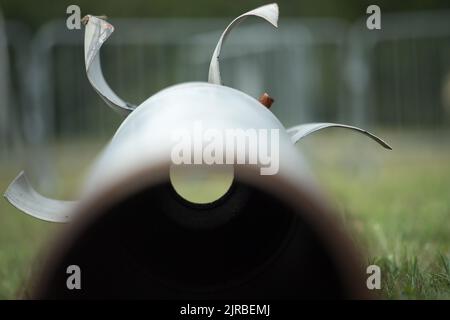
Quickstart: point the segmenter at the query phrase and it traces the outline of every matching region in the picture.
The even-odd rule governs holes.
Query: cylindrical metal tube
[[[37,298],[301,298],[321,297],[336,298],[367,297],[356,252],[318,190],[299,152],[294,147],[284,127],[270,111],[255,99],[235,89],[207,83],[187,83],[168,88],[151,97],[129,115],[95,164],[85,184],[83,197],[75,209],[75,219],[51,251],[32,293]],[[261,175],[261,164],[242,164],[233,166],[233,184],[223,197],[211,203],[201,204],[191,203],[178,195],[170,183],[171,153],[174,146],[173,133],[178,130],[191,130],[199,120],[205,129],[279,129],[279,171],[272,175]],[[66,286],[66,268],[72,264],[79,265],[82,271],[82,290],[68,290]]]

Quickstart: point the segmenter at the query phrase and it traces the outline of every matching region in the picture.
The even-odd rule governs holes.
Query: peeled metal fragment
[[[64,201],[51,199],[43,196],[36,191],[34,189],[31,185],[24,172],[22,171],[13,181],[9,186],[4,195],[7,200],[14,206],[25,213],[45,221],[54,222],[69,222],[71,219],[71,212],[76,203],[73,201]]]
[[[103,75],[100,59],[100,49],[104,42],[107,40],[114,30],[113,26],[107,22],[97,17],[90,15],[86,16],[87,23],[85,33],[85,41],[84,45],[85,53],[85,62],[87,75],[91,84],[103,100],[113,109],[125,117],[136,108],[136,106],[123,100],[110,88]]]
[[[103,44],[114,31],[114,27],[106,21],[91,15],[89,15],[83,20],[87,21],[85,33],[85,62],[87,75],[91,84],[96,91],[109,106],[124,116],[126,116],[136,107],[124,101],[114,93],[107,83],[103,76],[100,61],[100,49]],[[25,213],[37,218],[47,221],[64,223],[70,221],[72,209],[76,202],[52,199],[45,197],[37,192],[28,180],[23,170],[14,180],[10,185],[4,195],[7,200],[14,206]]]
[[[290,134],[292,142],[295,144],[297,142],[301,139],[313,133],[323,129],[334,127],[349,129],[363,134],[369,137],[380,144],[382,146],[387,149],[392,150],[392,147],[383,140],[375,135],[363,129],[353,126],[346,125],[333,123],[310,123],[296,126],[287,129],[288,134]]]
[[[222,47],[222,45],[233,28],[240,24],[244,20],[250,16],[255,16],[264,19],[270,23],[275,27],[277,27],[278,21],[279,9],[277,3],[272,3],[274,4],[265,5],[245,13],[234,19],[227,27],[222,34],[216,47],[213,54],[210,64],[208,82],[221,85],[222,84],[220,72],[219,58]]]

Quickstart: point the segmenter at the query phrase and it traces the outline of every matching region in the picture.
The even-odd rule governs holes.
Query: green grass
[[[45,256],[46,248],[54,240],[53,236],[64,226],[42,221],[22,213],[10,205],[2,196],[0,202],[0,299],[13,299],[21,296],[23,292],[27,279],[31,278],[33,272]],[[48,150],[55,156],[54,163],[56,170],[57,179],[54,193],[47,195],[63,199],[70,199],[74,195],[81,184],[86,171],[105,142],[79,142],[69,141]],[[22,169],[21,164],[13,161],[0,162],[0,195],[4,192],[9,184]],[[29,177],[36,186],[36,182],[32,173]]]
[[[365,255],[366,263],[380,265],[382,273],[382,296],[391,299],[450,299],[450,163],[449,132],[410,132],[404,133],[382,130],[381,135],[392,144],[394,151],[386,151],[364,137],[352,134],[339,129],[334,129],[329,132],[306,138],[298,147],[309,161],[321,184],[339,213],[352,238]],[[48,243],[59,226],[39,221],[21,213],[1,199],[0,204],[0,299],[10,299],[16,297]],[[81,182],[82,174],[94,156],[99,144],[69,142],[58,146],[57,172],[60,176],[57,195],[68,198]],[[5,163],[0,166],[0,191],[4,191],[8,184],[19,170],[18,165]]]
[[[346,225],[366,257],[367,264],[376,264],[381,267],[382,277],[382,289],[384,297],[402,299],[450,299],[450,149],[448,143],[448,133],[433,134],[425,132],[402,134],[394,132],[381,132],[383,136],[393,145],[393,151],[385,151],[374,144],[366,143],[365,137],[351,136],[336,130],[334,135],[324,134],[308,138],[300,147],[311,162],[322,184],[341,213]]]

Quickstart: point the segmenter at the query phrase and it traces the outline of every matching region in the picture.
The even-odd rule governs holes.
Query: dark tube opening
[[[207,206],[194,206],[177,198],[169,182],[150,187],[127,198],[99,214],[76,233],[74,237],[67,237],[68,245],[62,255],[52,258],[44,270],[44,276],[36,291],[36,298],[143,298],[166,299],[201,298],[254,298],[345,298],[350,296],[349,286],[343,282],[345,266],[337,264],[322,235],[317,233],[317,229],[306,221],[301,197],[296,208],[289,205],[270,193],[241,182],[235,182],[225,197],[215,204]],[[73,264],[80,266],[82,273],[82,290],[68,290],[66,286],[66,267]]]

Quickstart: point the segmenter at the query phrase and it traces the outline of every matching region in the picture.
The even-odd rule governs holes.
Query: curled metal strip
[[[76,203],[75,201],[64,201],[47,198],[38,193],[31,185],[23,171],[13,180],[13,181],[9,186],[4,195],[7,200],[15,207],[25,213],[39,219],[51,222],[58,222],[63,223],[71,221],[71,214],[73,208]]]
[[[375,135],[363,129],[356,127],[347,125],[332,123],[309,123],[307,124],[299,125],[287,129],[288,134],[290,134],[292,142],[295,144],[297,142],[308,135],[318,131],[324,129],[332,127],[336,127],[348,129],[361,133],[369,137],[380,144],[382,146],[387,149],[392,150],[391,146],[383,140]]]
[[[110,88],[103,75],[100,59],[100,50],[102,45],[114,31],[114,27],[106,21],[92,15],[89,15],[84,18],[86,22],[84,47],[85,53],[85,62],[88,79],[95,90],[106,103],[113,109],[118,112],[123,116],[126,116],[136,108],[136,106],[123,100]]]
[[[233,20],[227,27],[222,34],[216,47],[213,54],[210,64],[208,82],[221,85],[222,84],[220,72],[219,58],[222,46],[227,37],[233,28],[240,24],[245,19],[250,16],[254,16],[259,17],[269,22],[275,27],[277,27],[279,11],[277,3],[273,3],[268,5],[262,6],[250,11],[243,14]]]

